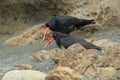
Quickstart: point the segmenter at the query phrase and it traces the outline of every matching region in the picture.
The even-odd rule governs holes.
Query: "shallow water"
[[[9,70],[13,69],[14,66],[21,64],[28,64],[32,65],[33,69],[35,69],[39,70],[43,72],[46,72],[52,69],[53,67],[49,61],[45,61],[40,63],[36,63],[32,61],[31,62],[32,56],[33,54],[38,51],[43,50],[44,50],[43,45],[46,43],[44,42],[40,44],[31,45],[19,47],[12,47],[2,46],[2,43],[5,41],[1,40],[0,41],[0,68],[2,69]],[[46,48],[44,49],[49,50],[50,50],[57,47],[55,43],[52,44]],[[48,68],[47,64],[48,66],[49,64],[49,70]]]

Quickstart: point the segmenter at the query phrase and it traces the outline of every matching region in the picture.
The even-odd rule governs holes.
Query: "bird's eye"
[[[55,33],[51,36],[55,37],[57,35]]]
[[[48,23],[49,26],[51,26],[51,23]]]

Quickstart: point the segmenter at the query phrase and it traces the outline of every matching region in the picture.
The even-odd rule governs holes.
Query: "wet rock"
[[[44,60],[50,60],[54,62],[56,64],[62,59],[64,55],[64,51],[60,49],[54,49],[50,51],[43,50],[38,52],[37,52],[33,55],[33,59],[32,60],[36,62],[40,62]]]
[[[15,69],[18,70],[28,70],[32,69],[32,66],[29,64],[23,64],[15,66]]]
[[[82,77],[73,70],[68,67],[57,67],[57,68],[51,71],[45,79],[46,80],[83,80]]]
[[[84,74],[87,68],[93,64],[97,63],[100,57],[97,52],[97,50],[91,50],[93,49],[89,50],[84,49],[86,48],[82,48],[84,47],[79,44],[75,44],[71,46],[70,46],[65,53],[64,57],[61,59],[58,65],[61,66],[65,66],[69,67],[77,72],[82,73]],[[86,52],[87,51],[87,54]]]
[[[19,36],[11,38],[5,41],[3,45],[6,46],[24,46],[30,44],[34,44],[42,42],[43,33],[44,33],[42,28],[42,24],[35,26],[22,34]],[[48,35],[47,38],[48,40],[48,36],[49,37],[52,35]]]
[[[14,71],[10,71],[5,74],[1,80],[44,80],[44,79],[46,76],[47,75],[38,71],[30,70],[12,70]]]

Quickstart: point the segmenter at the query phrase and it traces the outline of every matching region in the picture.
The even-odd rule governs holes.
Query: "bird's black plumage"
[[[60,32],[68,34],[72,31],[75,31],[73,30],[78,29],[86,25],[93,23],[95,23],[95,21],[94,20],[80,19],[74,17],[68,16],[57,16],[51,19],[51,20],[46,23],[47,28],[48,27],[53,31]]]
[[[101,50],[101,47],[99,47],[89,42],[88,42],[81,38],[73,37],[75,36],[70,36],[70,35],[58,32],[55,32],[53,35],[54,40],[55,39],[57,46],[61,48],[61,46],[64,46],[66,49],[70,46],[76,43],[79,43],[80,44],[87,49],[94,49]]]

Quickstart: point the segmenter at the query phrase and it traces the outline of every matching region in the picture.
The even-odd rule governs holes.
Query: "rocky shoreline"
[[[114,0],[91,0],[93,1],[83,0],[79,1],[79,0],[43,0],[1,0],[0,3],[0,59],[0,79],[3,80],[120,80],[120,24],[120,14],[119,5],[120,1],[118,0],[112,1]],[[96,23],[95,25],[90,25],[86,26],[80,30],[75,31],[71,35],[79,36],[86,39],[86,40],[91,42],[96,45],[102,47],[103,50],[101,51],[90,49],[86,52],[84,48],[79,44],[75,44],[71,46],[66,50],[62,50],[57,47],[54,43],[46,49],[42,48],[45,41],[42,41],[42,37],[44,28],[44,23],[49,19],[58,15],[70,15],[78,18],[91,19],[95,19]],[[52,32],[50,32],[47,38],[47,41],[51,36]]]
[[[45,80],[43,79],[48,80],[69,80],[67,79],[72,80],[119,80],[119,74],[116,73],[116,71],[119,71],[120,67],[120,46],[116,43],[112,42],[109,40],[97,40],[99,41],[94,41],[93,43],[102,47],[103,49],[103,51],[102,52],[92,49],[87,50],[87,54],[84,48],[79,44],[75,44],[71,46],[66,50],[54,49],[49,51],[45,50],[37,52],[33,55],[32,60],[33,62],[38,63],[43,62],[46,60],[51,61],[55,66],[53,70],[48,72],[48,74],[45,74],[40,72],[36,70],[32,70],[32,66],[30,65],[24,64],[17,67],[16,70],[13,70],[6,73],[5,74],[2,79],[3,80],[19,80],[17,79],[24,80],[33,80],[31,79],[38,80],[38,79]],[[15,75],[16,73],[16,77]],[[24,74],[26,75],[23,75]]]
[[[29,60],[35,64],[45,63],[45,61],[48,61],[47,66],[46,66],[42,68],[48,70],[48,72],[47,73],[41,72],[41,70],[33,68],[33,65],[29,64],[24,64],[16,65],[13,69],[9,71],[2,69],[0,70],[0,74],[3,75],[4,75],[2,79],[3,80],[14,80],[23,79],[27,80],[32,79],[37,80],[39,79],[44,80],[69,80],[97,80],[119,80],[120,58],[120,48],[119,43],[110,41],[109,39],[102,39],[98,40],[94,38],[89,38],[91,39],[85,39],[90,42],[91,42],[96,45],[102,47],[103,51],[99,51],[92,49],[87,50],[87,54],[84,48],[79,44],[75,44],[71,46],[66,50],[57,49],[57,48],[50,50],[39,50],[33,54],[31,59]],[[43,33],[42,31],[36,32],[40,27],[41,29],[41,25],[39,25],[32,28],[25,32],[21,35],[20,36],[8,39],[7,42],[9,41],[10,42],[8,43],[12,45],[2,45],[5,46],[23,46],[27,45],[24,40],[26,39],[27,41],[30,37],[32,39],[29,41],[34,41],[35,37],[34,38],[30,36],[36,35],[36,37],[41,36],[42,35],[37,35],[40,33],[39,32]],[[21,45],[20,41],[23,40],[22,42],[26,44],[25,45]],[[53,68],[54,69],[49,70],[49,66],[50,68],[52,64]],[[35,41],[40,41],[39,39],[43,39],[41,37],[40,38]],[[22,75],[26,72],[26,76]],[[33,45],[34,45],[39,42],[35,42]],[[49,38],[51,36],[47,37]],[[16,76],[13,75],[16,74]],[[20,37],[23,36],[25,37]],[[52,34],[48,34],[50,35]],[[28,44],[30,45],[32,44]],[[30,73],[32,74],[29,74]],[[41,75],[38,75],[39,74]]]

